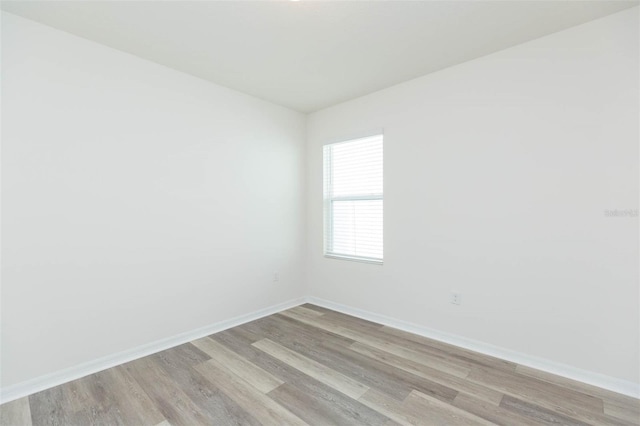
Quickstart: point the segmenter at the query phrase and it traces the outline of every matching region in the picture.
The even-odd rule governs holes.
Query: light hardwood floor
[[[1,425],[261,425],[541,425],[640,425],[640,401],[590,386],[311,305],[304,305],[64,384],[0,406]]]

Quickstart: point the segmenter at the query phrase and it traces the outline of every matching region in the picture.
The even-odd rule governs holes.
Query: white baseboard
[[[305,303],[306,298],[302,297],[267,307],[250,313],[219,322],[170,337],[162,339],[127,350],[90,361],[65,369],[48,374],[0,389],[0,404],[14,400],[100,371],[156,353],[188,342],[288,309]]]
[[[543,371],[622,394],[636,398],[640,398],[640,384],[581,369],[568,365],[541,358],[448,333],[356,308],[315,297],[306,297],[307,302],[313,304],[350,315],[446,343]]]
[[[481,342],[356,308],[315,297],[301,297],[190,331],[143,345],[118,353],[107,356],[0,389],[0,404],[14,400],[103,370],[192,341],[302,304],[310,303],[350,315],[474,351],[509,361],[633,397],[640,398],[640,385],[635,383],[592,372]]]

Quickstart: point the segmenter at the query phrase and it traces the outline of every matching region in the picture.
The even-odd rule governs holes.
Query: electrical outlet
[[[279,274],[278,272],[274,272],[273,277],[273,282],[275,282],[279,281]]]
[[[461,295],[459,292],[453,291],[452,293],[451,291],[450,301],[452,304],[459,305],[461,304]]]

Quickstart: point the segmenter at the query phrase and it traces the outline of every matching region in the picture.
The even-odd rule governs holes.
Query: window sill
[[[358,257],[353,257],[334,254],[324,254],[325,259],[326,258],[340,260],[344,260],[357,262],[364,263],[373,264],[383,266],[383,260],[370,258]]]

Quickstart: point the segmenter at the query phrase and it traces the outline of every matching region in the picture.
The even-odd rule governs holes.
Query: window
[[[379,263],[383,262],[383,135],[378,135],[324,146],[324,251],[326,256]]]

